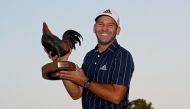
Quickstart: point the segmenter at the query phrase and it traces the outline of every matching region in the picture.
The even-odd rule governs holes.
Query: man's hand
[[[84,73],[84,71],[77,66],[76,71],[61,71],[55,75],[59,76],[58,77],[63,79],[72,81],[72,82],[77,84],[81,86],[84,86],[85,82],[89,79],[88,78]]]

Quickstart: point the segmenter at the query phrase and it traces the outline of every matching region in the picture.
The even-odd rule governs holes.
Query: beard
[[[112,43],[115,39],[115,37],[104,38],[104,39],[100,37],[97,36],[98,43],[102,45],[106,45]]]

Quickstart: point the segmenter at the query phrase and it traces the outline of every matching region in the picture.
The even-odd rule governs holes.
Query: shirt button
[[[98,64],[96,62],[93,64]]]
[[[96,57],[100,57],[100,55],[99,55]]]

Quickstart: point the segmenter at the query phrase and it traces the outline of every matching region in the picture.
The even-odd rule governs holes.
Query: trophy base
[[[73,62],[67,61],[60,61],[58,62],[53,62],[46,64],[43,66],[42,67],[42,76],[44,79],[51,80],[61,80],[60,78],[56,76],[56,73],[60,71],[76,71],[76,66]]]

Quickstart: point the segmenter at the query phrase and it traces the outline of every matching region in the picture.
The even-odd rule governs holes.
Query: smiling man
[[[116,12],[111,9],[105,9],[101,10],[95,18],[95,22],[93,30],[97,38],[97,43],[96,47],[87,53],[85,57],[81,68],[79,68],[75,71],[62,71],[56,74],[63,79],[63,82],[65,87],[70,95],[74,99],[78,99],[82,96],[82,103],[83,109],[125,109],[128,105],[128,100],[130,84],[131,79],[134,69],[134,65],[132,56],[129,51],[124,48],[117,43],[116,36],[120,34],[121,29],[119,23],[119,17]],[[66,61],[68,58],[71,52],[67,55],[62,57],[54,58],[52,57],[53,61],[59,60],[60,61]]]

